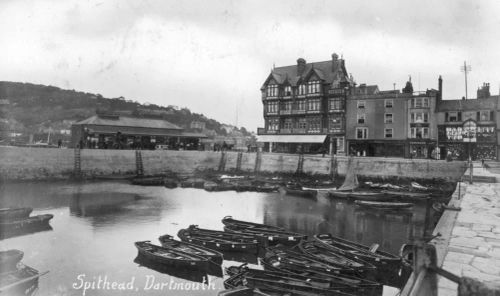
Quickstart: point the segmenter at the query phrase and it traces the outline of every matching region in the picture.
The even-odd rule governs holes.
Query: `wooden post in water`
[[[332,153],[330,160],[330,171],[331,179],[334,180],[337,178],[338,174],[338,165],[336,156],[333,154]]]

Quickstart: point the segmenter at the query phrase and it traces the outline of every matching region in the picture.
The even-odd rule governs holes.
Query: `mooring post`
[[[469,157],[469,172],[470,184],[473,184],[473,163],[471,159]]]
[[[437,274],[427,269],[432,266],[436,266],[437,259],[436,250],[434,246],[426,243],[420,239],[415,245],[414,252],[414,273],[416,273],[416,279],[414,283],[410,293],[407,295],[412,296],[437,296]]]

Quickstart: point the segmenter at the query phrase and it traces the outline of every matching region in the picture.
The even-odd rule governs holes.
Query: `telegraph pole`
[[[465,99],[468,99],[467,82],[467,73],[471,71],[471,66],[466,64],[466,61],[464,61],[464,65],[460,68],[463,73],[464,71],[465,81]]]

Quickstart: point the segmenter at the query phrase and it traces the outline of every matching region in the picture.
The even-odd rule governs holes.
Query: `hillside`
[[[160,106],[152,104],[144,104],[121,97],[117,98],[104,98],[102,95],[61,89],[57,87],[24,83],[0,81],[0,102],[4,102],[0,107],[0,130],[21,133],[42,133],[48,130],[69,130],[72,123],[89,117],[99,112],[111,112],[121,114],[130,114],[141,117],[162,118],[188,130],[197,130],[190,128],[191,122],[201,122],[205,124],[204,132],[210,135],[224,136],[232,129],[237,133],[246,136],[250,135],[245,128],[238,129],[206,117],[202,114],[193,113],[187,108],[180,109],[175,106]]]

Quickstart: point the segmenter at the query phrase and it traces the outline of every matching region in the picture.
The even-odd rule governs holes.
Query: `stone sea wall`
[[[349,157],[337,157],[333,159],[328,156],[304,155],[303,158],[296,154],[250,153],[199,151],[146,150],[140,152],[144,174],[149,175],[171,172],[185,174],[207,170],[219,170],[230,172],[238,170],[247,172],[290,173],[300,171],[308,174],[333,175],[346,175],[349,161]],[[37,180],[67,178],[75,172],[75,150],[71,149],[43,148],[33,148],[0,146],[0,176],[5,180]],[[350,160],[358,176],[381,178],[443,179],[449,181],[455,181],[460,179],[466,169],[466,164],[462,162],[450,162],[430,160],[391,158],[376,158],[354,157]],[[109,175],[134,175],[137,168],[136,152],[132,150],[113,150],[81,149],[80,166],[82,175],[88,177],[95,177]]]

